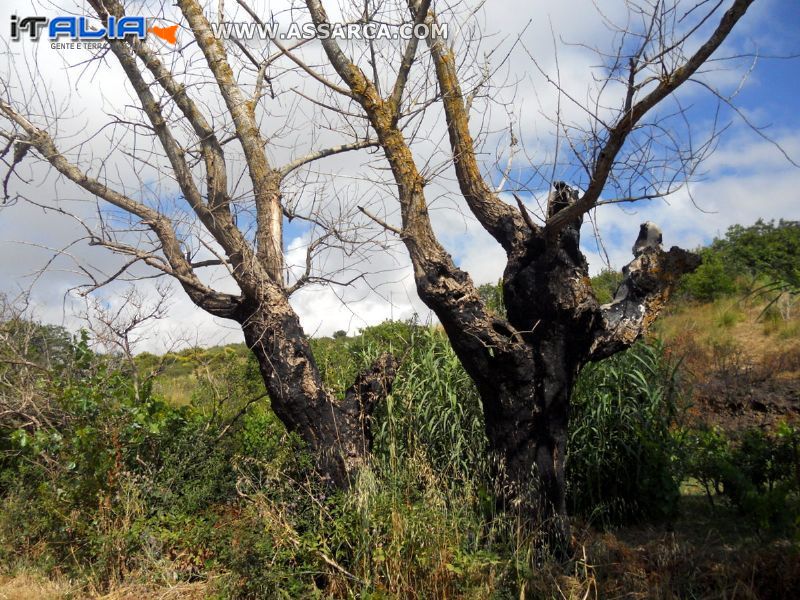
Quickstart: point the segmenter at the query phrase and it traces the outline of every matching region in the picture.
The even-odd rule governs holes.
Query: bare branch
[[[400,64],[393,89],[388,101],[391,110],[394,116],[394,123],[396,124],[400,114],[402,99],[408,79],[411,68],[416,57],[419,40],[415,35],[408,42]],[[431,5],[431,0],[421,0],[418,6],[413,6],[409,5],[414,19],[414,26],[419,25],[425,22]]]
[[[469,130],[469,117],[458,78],[455,55],[452,50],[446,48],[444,39],[432,39],[429,35],[427,42],[435,65],[437,78],[447,121],[453,160],[460,189],[471,211],[487,231],[509,252],[524,240],[523,232],[527,229],[519,214],[509,205],[503,202],[492,190],[482,177],[477,162],[474,143]],[[433,22],[433,16],[428,19]]]
[[[383,220],[376,216],[371,213],[366,209],[364,207],[358,206],[358,210],[373,221],[382,227],[386,230],[389,231],[402,238],[404,234],[401,230],[395,227],[390,225]]]
[[[229,317],[238,309],[238,298],[211,290],[199,281],[182,253],[178,240],[169,220],[162,214],[108,187],[99,181],[88,176],[75,165],[69,162],[57,149],[48,133],[32,124],[29,120],[16,111],[4,100],[0,100],[0,112],[26,132],[28,142],[54,167],[62,174],[89,192],[138,217],[153,230],[160,240],[164,254],[172,270],[170,274],[178,278],[186,291],[198,305],[213,314]],[[147,260],[152,264],[152,257],[143,257]],[[114,244],[121,249],[122,245]],[[102,244],[109,245],[110,241]]]
[[[681,65],[670,72],[664,74],[656,88],[622,114],[617,122],[609,129],[607,138],[594,163],[589,184],[581,198],[569,208],[560,212],[547,222],[546,229],[548,236],[553,236],[564,226],[596,205],[610,174],[617,156],[629,134],[645,114],[690,78],[723,42],[736,24],[746,12],[754,0],[735,0],[733,4],[723,16],[717,28],[693,55]]]
[[[345,152],[379,146],[379,142],[372,140],[361,140],[354,142],[340,145],[312,152],[304,156],[298,158],[278,169],[281,178],[285,178],[288,174],[304,165],[319,159]]]

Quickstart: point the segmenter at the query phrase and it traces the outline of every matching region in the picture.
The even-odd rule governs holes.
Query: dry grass
[[[735,516],[724,511],[711,512],[702,497],[683,496],[683,515],[669,527],[631,526],[605,532],[586,530],[580,536],[581,559],[577,562],[574,573],[563,578],[570,584],[556,587],[555,598],[657,598],[661,599],[694,598],[784,598],[788,590],[796,590],[800,584],[800,556],[797,545],[782,539],[768,540],[743,525],[738,525]]]
[[[734,360],[737,368],[770,366],[770,376],[800,376],[800,315],[788,320],[764,318],[765,302],[738,298],[725,298],[709,304],[682,306],[663,316],[657,323],[654,333],[666,341],[669,347],[684,358],[686,366],[692,374],[704,374],[727,366],[719,362]],[[780,355],[788,358],[779,360]]]
[[[209,590],[208,581],[189,583],[178,583],[174,585],[163,585],[123,584],[106,593],[97,593],[86,589],[82,584],[76,584],[65,579],[47,578],[31,572],[20,572],[13,575],[0,575],[0,600],[59,600],[91,598],[97,600],[197,600],[207,597]]]
[[[123,586],[105,595],[97,596],[97,600],[198,600],[207,597],[208,591],[208,582],[196,582],[194,583],[183,583],[161,587],[146,585],[137,585]]]
[[[23,572],[10,576],[0,575],[0,600],[51,600],[75,597],[75,588],[70,582],[63,580],[47,579],[31,573]]]
[[[154,383],[154,392],[164,398],[171,406],[184,406],[191,402],[193,392],[198,386],[197,378],[193,373],[185,374],[158,377]]]
[[[685,598],[764,599],[797,597],[788,591],[800,589],[800,546],[785,539],[770,538],[742,521],[730,508],[711,509],[702,495],[687,493],[683,495],[681,516],[668,525],[625,526],[605,531],[575,525],[576,555],[568,564],[547,563],[538,567],[521,590],[520,598],[571,600],[630,599],[676,600]]]

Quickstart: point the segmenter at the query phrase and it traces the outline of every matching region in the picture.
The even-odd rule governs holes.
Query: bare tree
[[[165,360],[171,351],[187,340],[175,339],[164,345],[164,349],[160,359],[148,372],[142,372],[135,359],[136,347],[146,339],[146,330],[151,323],[165,317],[168,309],[169,299],[169,290],[164,286],[156,286],[155,297],[152,301],[134,287],[130,287],[120,294],[114,306],[106,306],[97,298],[87,297],[87,306],[83,319],[97,349],[109,356],[117,357],[122,365],[122,370],[128,374],[131,379],[136,400],[141,401],[142,391],[165,367]]]
[[[320,45],[274,41],[256,50],[240,40],[218,40],[199,0],[177,0],[181,21],[193,38],[174,59],[135,37],[108,41],[109,52],[95,61],[116,60],[139,102],[137,112],[112,122],[139,142],[128,153],[135,173],[149,165],[178,189],[178,209],[114,183],[104,162],[81,166],[80,146],[59,147],[53,103],[40,101],[37,111],[19,87],[5,81],[0,111],[5,118],[9,177],[31,151],[76,185],[113,208],[117,229],[108,217],[84,223],[88,240],[129,258],[123,270],[94,282],[102,285],[141,263],[175,279],[198,307],[239,324],[259,366],[276,415],[317,453],[320,472],[342,486],[370,450],[369,414],[389,389],[397,364],[385,355],[339,399],[325,388],[289,295],[308,283],[346,284],[363,275],[358,266],[345,273],[330,270],[323,257],[331,247],[357,258],[399,240],[409,254],[418,296],[436,314],[482,398],[489,446],[503,460],[507,496],[540,519],[554,517],[556,535],[566,536],[564,464],[570,393],[581,366],[623,350],[643,334],[657,316],[679,277],[697,265],[697,257],[676,247],[664,252],[657,229],[645,225],[615,299],[605,306],[596,302],[579,242],[584,216],[601,204],[658,198],[690,179],[720,133],[715,126],[701,144],[673,132],[673,124],[687,121],[675,92],[689,80],[710,88],[700,74],[753,1],[698,1],[685,7],[676,0],[629,1],[621,25],[602,12],[614,51],[596,50],[602,68],[585,99],[579,100],[531,54],[532,67],[545,75],[563,103],[579,108],[583,121],[568,121],[560,109],[551,117],[562,154],[528,162],[524,170],[553,188],[540,212],[530,211],[521,198],[532,186],[516,177],[511,162],[529,154],[510,126],[509,150],[493,165],[481,165],[480,153],[488,138],[484,127],[473,137],[469,116],[490,103],[498,66],[480,57],[498,50],[480,35],[469,7],[434,6],[431,0],[356,3],[339,7],[344,21],[422,25],[461,24],[458,44],[435,35],[376,46],[377,42],[345,43],[323,36]],[[430,215],[433,189],[453,174],[457,190],[443,195],[467,210],[507,253],[503,278],[504,319],[486,309],[469,275],[457,266],[435,234]],[[350,189],[315,165],[343,152],[367,151],[365,185]],[[284,265],[284,220],[304,220],[313,232],[303,268]],[[310,18],[319,29],[330,22],[321,0],[306,0],[303,6],[291,5],[290,17]],[[201,272],[222,267],[239,289],[237,293],[221,293]],[[120,0],[88,0],[100,21],[126,13]],[[444,113],[447,143],[441,148],[426,127],[426,116]],[[267,117],[288,101],[304,108],[281,115],[285,125],[266,130]],[[271,17],[238,0],[236,14],[261,24]],[[308,117],[335,138],[330,148],[316,145],[328,136],[309,134]],[[435,146],[434,158],[422,163],[412,148]],[[573,166],[571,186],[553,179]],[[514,204],[500,196],[506,186],[516,192]],[[282,167],[274,159],[287,147],[290,155]],[[306,154],[301,149],[303,131],[312,137]],[[527,48],[523,31],[512,46]]]

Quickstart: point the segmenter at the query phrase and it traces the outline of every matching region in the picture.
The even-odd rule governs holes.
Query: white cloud
[[[520,30],[525,47],[516,46],[490,88],[475,99],[471,129],[485,142],[483,155],[490,170],[492,154],[504,166],[510,114],[532,162],[542,166],[553,160],[553,124],[545,118],[557,109],[560,96],[533,65],[527,49],[546,73],[560,76],[562,85],[576,100],[585,100],[591,72],[597,72],[597,57],[589,48],[607,42],[609,35],[590,0],[574,0],[562,3],[515,1],[487,5],[477,17],[487,35],[485,47],[501,46],[490,61],[505,55]],[[800,219],[796,190],[800,188],[800,171],[789,166],[771,144],[738,127],[707,164],[708,179],[664,201],[599,208],[596,218],[612,264],[618,268],[630,259],[630,247],[644,219],[660,223],[667,245],[695,246],[723,232],[732,223],[751,223],[758,217]],[[175,184],[144,163],[132,165],[128,156],[116,150],[106,162],[112,144],[121,144],[144,158],[155,146],[152,138],[106,127],[112,119],[141,119],[129,87],[113,58],[86,71],[71,65],[86,59],[82,55],[53,51],[42,41],[37,45],[9,43],[14,52],[0,70],[26,93],[32,116],[45,122],[45,111],[65,112],[66,118],[59,123],[59,142],[93,169],[137,194],[142,180],[154,186],[147,199],[155,204],[175,194]],[[350,332],[385,319],[430,315],[415,294],[409,261],[401,243],[375,244],[368,254],[323,253],[316,264],[345,281],[364,269],[370,274],[348,286],[308,286],[291,299],[308,334],[327,335],[341,328]],[[422,116],[414,155],[436,178],[427,186],[435,230],[456,260],[479,284],[498,280],[504,268],[503,251],[465,210],[450,168],[438,171],[449,159],[446,127],[441,111],[437,108]],[[394,224],[399,221],[392,180],[380,155],[358,152],[327,159],[302,174],[306,180],[293,182],[286,191],[301,210],[314,208],[327,219],[354,219],[361,236],[374,236],[380,229],[354,208],[361,204]],[[335,115],[330,122],[320,119],[318,109],[288,92],[295,87],[316,98],[321,93],[317,82],[278,67],[271,74],[276,97],[262,100],[263,131],[270,137],[269,156],[278,165],[309,150],[341,142]],[[41,267],[52,253],[39,247],[10,243],[16,240],[60,249],[84,233],[68,219],[22,203],[0,211],[0,268],[6,277],[0,289],[11,292],[30,283],[24,275]],[[80,243],[69,250],[75,258],[60,256],[37,282],[33,292],[42,319],[76,325],[80,303],[64,299],[65,291],[82,280],[78,265],[93,265],[110,274],[122,263],[120,257]],[[174,294],[168,319],[159,321],[141,348],[159,352],[162,337],[188,337],[205,345],[242,339],[234,324],[210,316],[196,308],[179,289]],[[189,85],[218,127],[229,126],[222,101],[201,65],[196,47],[187,44],[178,52],[162,48],[162,55]],[[63,178],[22,169],[32,183],[13,182],[16,189],[45,202],[56,199],[93,223],[96,204]],[[737,49],[746,47],[749,39],[770,42],[762,26],[771,17],[768,2],[745,19],[743,33],[732,41]],[[238,148],[232,142],[227,147],[231,190],[246,197],[250,189]],[[291,229],[286,263],[301,269],[314,232]],[[565,97],[560,98],[563,120],[585,124],[587,114]],[[30,14],[30,5],[20,0],[0,5],[0,23],[7,23],[10,14]],[[236,287],[222,269],[208,269],[202,276],[219,288],[232,291]],[[781,145],[796,157],[800,155],[800,132],[787,130],[778,135]],[[464,60],[471,75],[479,75],[484,55],[476,54]],[[158,14],[175,15],[168,3],[148,2],[141,5]],[[515,177],[528,177],[527,157],[521,152],[515,161]],[[619,105],[619,88],[610,88],[602,115]],[[322,62],[319,44],[309,44],[304,55],[314,65]],[[620,19],[624,2],[602,5],[609,18]],[[728,72],[715,73],[715,83],[729,87],[738,81]],[[593,273],[603,265],[598,251],[587,251]],[[541,194],[549,171],[531,182],[532,190]],[[28,67],[39,69],[38,80],[25,87]],[[554,52],[554,39],[580,43]],[[589,224],[584,228],[584,247],[593,248]],[[280,5],[263,3],[263,15],[270,9],[281,15]],[[144,293],[152,293],[152,282],[138,282]],[[40,14],[52,14],[50,4],[33,9]],[[457,42],[470,35],[463,21]],[[252,85],[255,73],[240,72],[243,79]],[[468,6],[460,5],[458,19],[464,20]],[[362,136],[366,127],[357,120],[356,132]],[[757,73],[748,85],[762,85]],[[329,2],[331,16],[337,14],[336,3]],[[207,4],[210,15],[217,9],[215,2]],[[103,293],[113,296],[119,290],[111,288]],[[181,31],[184,44],[190,34]]]

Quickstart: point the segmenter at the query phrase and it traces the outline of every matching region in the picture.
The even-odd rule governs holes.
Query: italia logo
[[[11,15],[11,39],[17,41],[26,33],[29,39],[38,40],[40,35],[44,31],[50,40],[56,41],[62,38],[67,38],[74,41],[100,41],[110,39],[122,39],[129,35],[139,39],[145,39],[149,32],[165,42],[172,45],[176,44],[178,24],[165,27],[151,26],[147,23],[155,19],[138,16],[125,16],[120,18],[109,16],[105,25],[91,26],[89,18],[82,16],[58,16],[50,19],[39,16],[20,18],[16,15]]]

